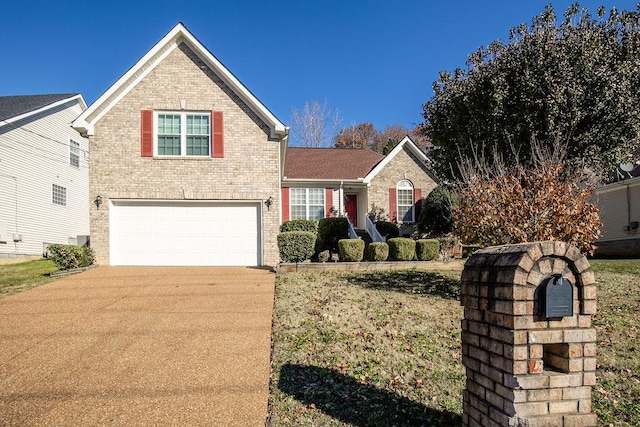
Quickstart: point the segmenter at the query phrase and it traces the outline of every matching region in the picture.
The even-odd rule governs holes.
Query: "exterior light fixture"
[[[269,198],[264,201],[266,202],[264,202],[267,207],[268,210],[270,210],[270,207],[273,203],[273,198],[270,196]]]
[[[95,204],[97,209],[99,209],[103,202],[103,200],[101,195],[97,195],[94,200],[94,204]]]

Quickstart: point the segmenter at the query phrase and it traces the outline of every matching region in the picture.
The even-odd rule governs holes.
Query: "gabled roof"
[[[84,112],[73,122],[73,126],[82,133],[92,135],[94,131],[94,125],[98,121],[174,50],[183,42],[256,114],[271,128],[271,136],[283,138],[288,134],[288,128],[251,93],[206,47],[186,29],[183,23],[179,23],[166,35],[130,69],[104,93]]]
[[[385,157],[380,154],[367,149],[327,148],[309,148],[287,147],[284,172],[285,179],[330,180],[352,180],[363,179]]]
[[[2,126],[55,107],[70,101],[76,98],[84,110],[86,108],[86,104],[80,94],[74,93],[68,94],[25,95],[11,96],[4,96],[0,97],[0,126]]]
[[[409,136],[405,136],[394,148],[391,152],[389,152],[381,162],[377,164],[373,170],[366,176],[363,182],[368,183],[400,152],[406,148],[412,152],[420,162],[421,161],[427,168],[431,161],[421,149],[413,142]]]

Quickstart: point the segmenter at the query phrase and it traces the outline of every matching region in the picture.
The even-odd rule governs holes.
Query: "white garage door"
[[[198,202],[112,201],[110,208],[110,265],[183,266],[214,265],[219,266],[256,266],[261,264],[260,239],[259,204],[241,203]]]

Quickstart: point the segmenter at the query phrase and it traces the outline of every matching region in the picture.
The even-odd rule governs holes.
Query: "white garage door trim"
[[[208,201],[120,199],[110,200],[109,213],[110,265],[121,265],[196,266],[200,265],[229,266],[262,266],[262,214],[260,201]]]

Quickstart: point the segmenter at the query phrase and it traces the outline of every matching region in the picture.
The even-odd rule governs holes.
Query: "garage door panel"
[[[112,265],[242,265],[251,266],[260,265],[260,228],[258,204],[165,202],[155,204],[151,202],[116,202],[110,207],[110,256]]]

